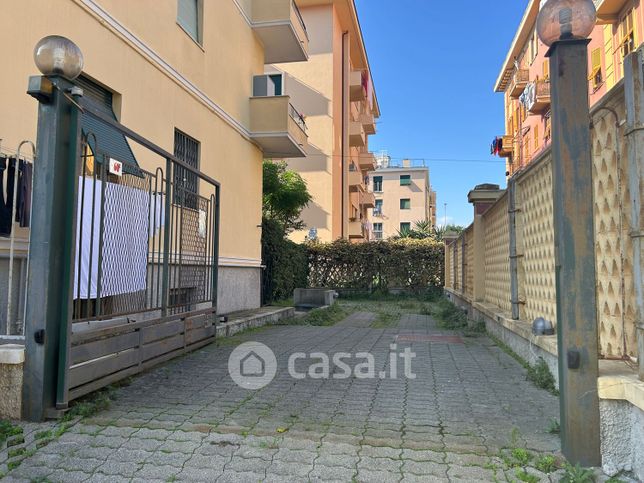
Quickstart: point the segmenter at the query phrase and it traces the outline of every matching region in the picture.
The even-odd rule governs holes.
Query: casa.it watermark
[[[352,378],[359,379],[398,379],[402,370],[402,377],[409,379],[415,379],[417,375],[412,372],[412,360],[417,356],[408,346],[401,351],[396,344],[391,344],[388,356],[388,363],[384,370],[378,371],[375,356],[369,352],[338,352],[331,354],[320,352],[294,352],[288,357],[287,368],[289,376],[296,380],[309,379],[331,379],[340,380]],[[240,345],[234,349],[229,357],[228,364],[229,373],[234,382],[245,389],[254,390],[260,389],[270,384],[277,374],[278,364],[274,353],[267,345],[257,342],[249,342]]]

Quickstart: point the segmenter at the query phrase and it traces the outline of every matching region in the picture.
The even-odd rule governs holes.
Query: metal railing
[[[308,129],[304,118],[295,108],[290,102],[289,105],[289,114],[290,116],[302,130],[303,132],[307,133],[307,129]]]
[[[158,166],[154,172],[146,171],[134,163],[121,160],[122,166],[115,171],[109,145],[104,150],[95,132],[84,133],[81,142],[81,163],[79,180],[73,291],[73,320],[77,322],[126,316],[133,321],[203,309],[207,306],[217,306],[219,210],[220,187],[218,182],[89,106],[83,105],[84,113],[141,146],[136,152]]]
[[[7,266],[0,269],[0,284],[2,292],[6,292],[6,298],[1,296],[0,323],[0,341],[24,340],[24,325],[27,302],[27,275],[29,260],[29,246],[26,233],[19,239],[17,232],[20,228],[28,228],[32,194],[31,186],[32,178],[31,163],[36,156],[34,143],[30,141],[22,141],[16,150],[10,153],[5,149],[0,149],[0,156],[3,160],[3,170],[7,171],[6,184],[6,199],[3,191],[2,201],[6,216],[3,237],[9,237],[8,247],[0,248],[0,259],[7,260]],[[31,153],[31,157],[23,155],[23,146],[29,146]]]
[[[309,38],[307,29],[304,21],[300,11],[297,5],[294,0],[292,0],[292,2],[293,8],[300,23],[302,28],[303,28],[307,40],[311,40]]]

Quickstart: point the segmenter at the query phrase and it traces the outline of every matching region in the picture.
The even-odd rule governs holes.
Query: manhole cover
[[[459,336],[449,335],[399,335],[395,338],[397,342],[428,342],[452,344],[463,344],[463,340]]]

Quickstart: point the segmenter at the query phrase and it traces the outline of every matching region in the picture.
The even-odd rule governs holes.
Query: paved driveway
[[[37,451],[9,475],[8,479],[63,481],[299,481],[322,480],[351,481],[513,481],[520,468],[510,468],[513,448],[526,448],[532,456],[532,466],[540,453],[558,452],[558,436],[547,433],[550,422],[558,416],[558,399],[526,382],[524,369],[486,337],[467,338],[437,329],[430,316],[404,315],[390,329],[371,328],[374,315],[363,311],[332,327],[280,326],[252,332],[239,338],[209,346],[137,378],[129,386],[119,389],[110,409],[83,421],[55,441]],[[291,354],[299,351],[329,354],[368,352],[373,353],[377,378],[294,379],[286,368]],[[238,343],[245,340],[263,342],[275,352],[278,368],[274,381],[262,389],[250,392],[237,386],[228,375],[228,357]],[[416,354],[411,366],[415,379],[403,378],[403,359],[396,355],[407,347]],[[391,351],[396,356],[399,378],[380,378],[380,372],[391,375]],[[302,359],[295,366],[300,373],[318,359]],[[527,472],[546,482],[550,478],[529,467]],[[353,367],[360,359],[348,361]]]

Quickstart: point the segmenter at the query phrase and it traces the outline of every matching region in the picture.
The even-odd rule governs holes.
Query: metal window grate
[[[174,203],[178,205],[185,206],[190,208],[197,209],[198,182],[196,174],[191,172],[178,165],[174,170]],[[175,130],[174,143],[174,155],[183,162],[196,169],[199,169],[200,144],[197,140],[178,130]]]

